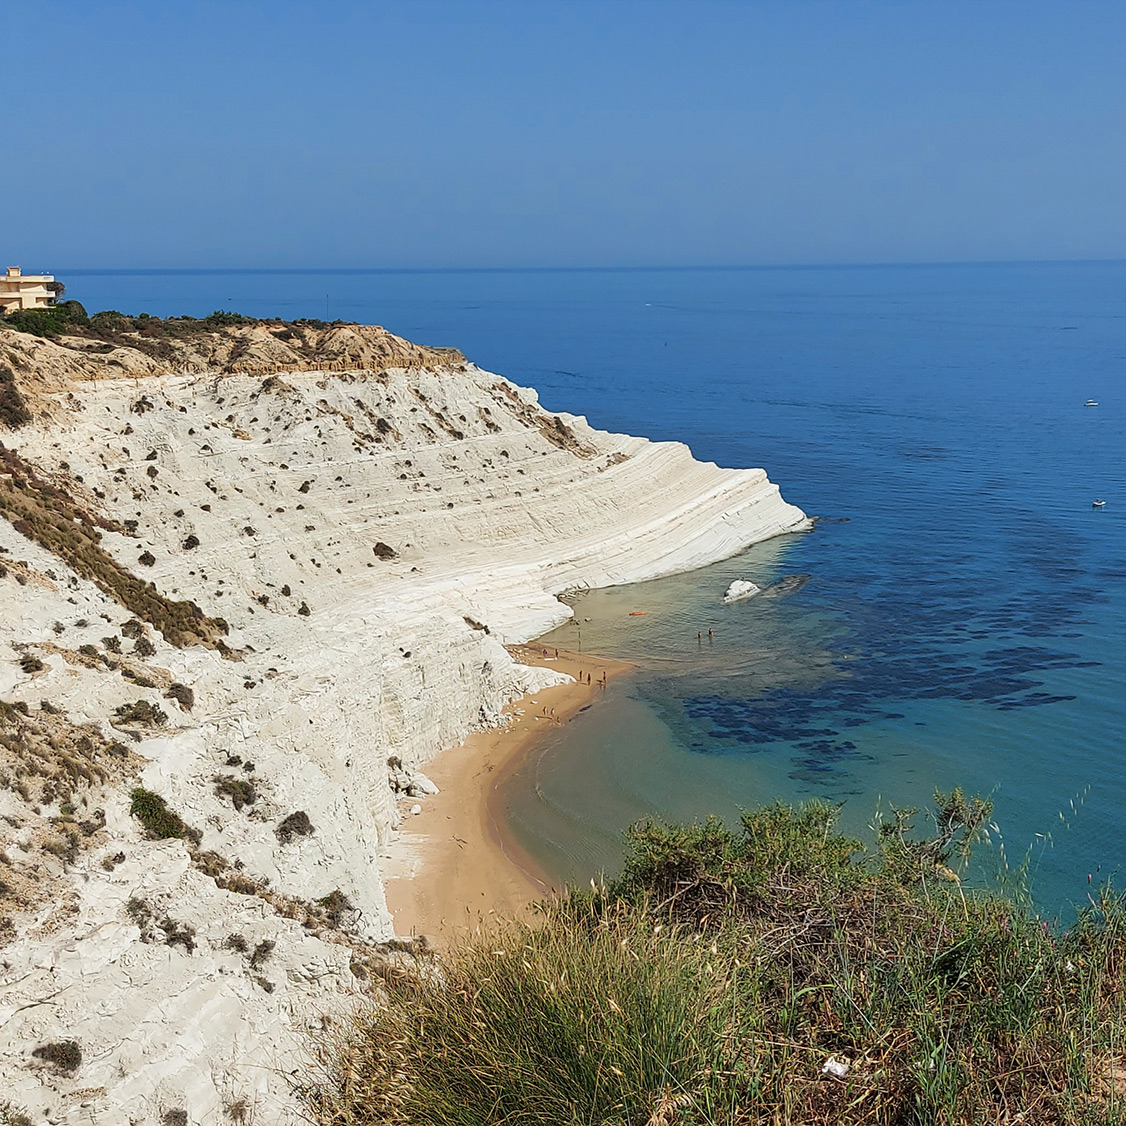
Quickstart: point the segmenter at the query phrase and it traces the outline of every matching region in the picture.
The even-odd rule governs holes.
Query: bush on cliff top
[[[950,872],[988,822],[989,806],[956,793],[940,796],[936,833],[922,840],[911,834],[909,816],[896,813],[870,851],[837,830],[835,809],[819,802],[796,809],[779,805],[745,815],[737,833],[714,821],[684,828],[648,823],[631,830],[629,857],[621,878],[546,907],[537,926],[510,925],[451,950],[438,969],[420,961],[416,973],[388,978],[389,1004],[358,1019],[347,1041],[325,1049],[323,1077],[306,1091],[314,1119],[321,1124],[395,1123],[440,1126],[607,1123],[640,1126],[838,1123],[1112,1123],[1126,1120],[1126,914],[1121,897],[1106,890],[1067,932],[1058,933],[1009,898],[966,890]]]
[[[275,319],[266,320],[227,310],[217,310],[201,318],[185,315],[162,318],[143,313],[133,316],[114,310],[105,310],[89,315],[79,302],[70,300],[51,307],[11,312],[0,316],[0,327],[48,338],[70,335],[102,341],[107,347],[124,346],[137,347],[156,356],[160,354],[160,340],[183,340],[225,328],[269,324],[321,328],[343,322],[304,318],[291,322],[282,322]]]
[[[8,328],[42,337],[51,337],[78,332],[88,325],[89,319],[83,306],[77,301],[71,300],[51,307],[12,311],[0,318],[0,327]]]

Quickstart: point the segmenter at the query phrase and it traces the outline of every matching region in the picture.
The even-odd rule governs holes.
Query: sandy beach
[[[421,814],[409,815],[414,799],[404,799],[404,830],[384,861],[386,897],[399,936],[422,935],[442,945],[498,916],[515,915],[554,891],[547,878],[505,830],[502,811],[497,808],[497,788],[524,761],[537,742],[556,725],[565,724],[583,707],[601,697],[603,676],[607,682],[632,668],[628,663],[532,644],[510,648],[514,658],[523,663],[548,667],[574,676],[575,682],[544,689],[518,700],[504,710],[513,718],[506,726],[472,735],[464,744],[441,753],[426,768],[427,775],[440,787],[441,793],[424,801]]]

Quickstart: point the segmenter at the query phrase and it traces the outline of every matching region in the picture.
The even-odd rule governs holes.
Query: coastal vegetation
[[[8,367],[0,365],[0,423],[9,429],[14,430],[30,421],[32,416],[20,391],[14,375]]]
[[[50,1042],[36,1048],[31,1054],[35,1057],[41,1059],[52,1065],[60,1072],[67,1073],[77,1070],[82,1061],[82,1054],[79,1044],[73,1040],[57,1042]]]
[[[174,838],[187,840],[197,844],[201,839],[201,833],[185,823],[175,811],[169,808],[163,797],[142,787],[137,787],[132,790],[130,809],[131,814],[137,818],[151,839],[165,839]]]
[[[161,318],[144,313],[133,317],[110,309],[88,315],[81,302],[71,300],[48,307],[11,311],[0,322],[3,327],[43,337],[78,336],[115,345],[123,343],[136,347],[136,334],[153,341],[164,337],[182,339],[224,328],[262,323],[259,319],[228,311],[216,311],[203,318],[184,316]],[[306,321],[301,323],[321,328],[325,323],[321,321]],[[126,342],[119,338],[129,336]]]
[[[118,525],[93,513],[61,486],[42,477],[33,466],[16,452],[0,443],[0,513],[15,529],[61,559],[79,575],[91,581],[142,620],[150,622],[173,646],[182,647],[197,644],[226,650],[221,634],[226,633],[226,622],[206,617],[194,602],[171,600],[160,594],[155,587],[132,574],[101,546],[101,531],[122,531]]]
[[[603,1123],[644,1126],[780,1123],[1114,1123],[1126,1117],[1126,914],[1120,894],[1103,888],[1066,930],[1044,923],[1022,895],[971,889],[963,884],[972,847],[989,831],[990,804],[956,792],[938,795],[930,834],[914,831],[914,811],[895,811],[880,823],[869,849],[839,831],[836,808],[818,801],[798,808],[777,804],[745,815],[737,832],[714,820],[690,826],[638,825],[630,833],[623,875],[547,905],[533,924],[511,923],[452,948],[438,964],[424,956],[386,980],[387,1002],[358,1018],[345,1040],[325,1046],[322,1076],[305,1092],[314,1118],[321,1126],[378,1123],[461,1126]]]
[[[314,827],[307,813],[303,809],[287,815],[275,828],[275,834],[281,844],[288,844],[296,838],[311,835],[314,831]]]

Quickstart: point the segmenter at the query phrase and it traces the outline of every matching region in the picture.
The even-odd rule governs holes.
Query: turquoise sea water
[[[580,878],[616,860],[618,830],[641,815],[729,815],[763,800],[821,795],[844,802],[845,823],[862,830],[880,801],[924,805],[934,787],[962,786],[993,795],[1009,859],[1034,849],[1034,893],[1046,911],[1065,910],[1126,859],[1126,492],[1122,462],[1126,432],[1126,263],[1049,264],[740,270],[378,273],[64,273],[71,294],[89,307],[164,314],[232,308],[249,314],[322,317],[329,316],[379,323],[421,342],[456,345],[483,366],[538,388],[547,407],[586,414],[597,427],[687,441],[698,457],[731,466],[764,465],[789,499],[822,520],[814,533],[771,542],[701,572],[583,596],[559,640],[634,659],[640,667],[539,751],[503,793],[514,830],[531,853],[558,878]],[[796,576],[773,593],[725,608],[719,600],[733,577],[768,586]]]

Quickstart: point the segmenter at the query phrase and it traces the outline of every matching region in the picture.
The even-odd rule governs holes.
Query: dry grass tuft
[[[226,631],[223,621],[206,617],[194,602],[170,600],[122,566],[100,544],[101,530],[122,531],[119,527],[87,511],[60,487],[44,480],[20,455],[0,444],[0,514],[9,520],[15,529],[62,559],[77,574],[89,580],[139,618],[151,623],[170,643],[178,647],[200,644],[214,648],[226,648],[221,638]]]
[[[14,914],[52,902],[62,882],[57,863],[43,863],[46,855],[70,865],[85,851],[104,840],[105,813],[96,804],[102,791],[134,775],[141,761],[120,743],[107,741],[95,725],[75,725],[46,700],[37,708],[0,701],[0,784],[17,802],[18,815],[0,820],[0,946],[15,937]],[[17,838],[25,843],[17,847]]]

